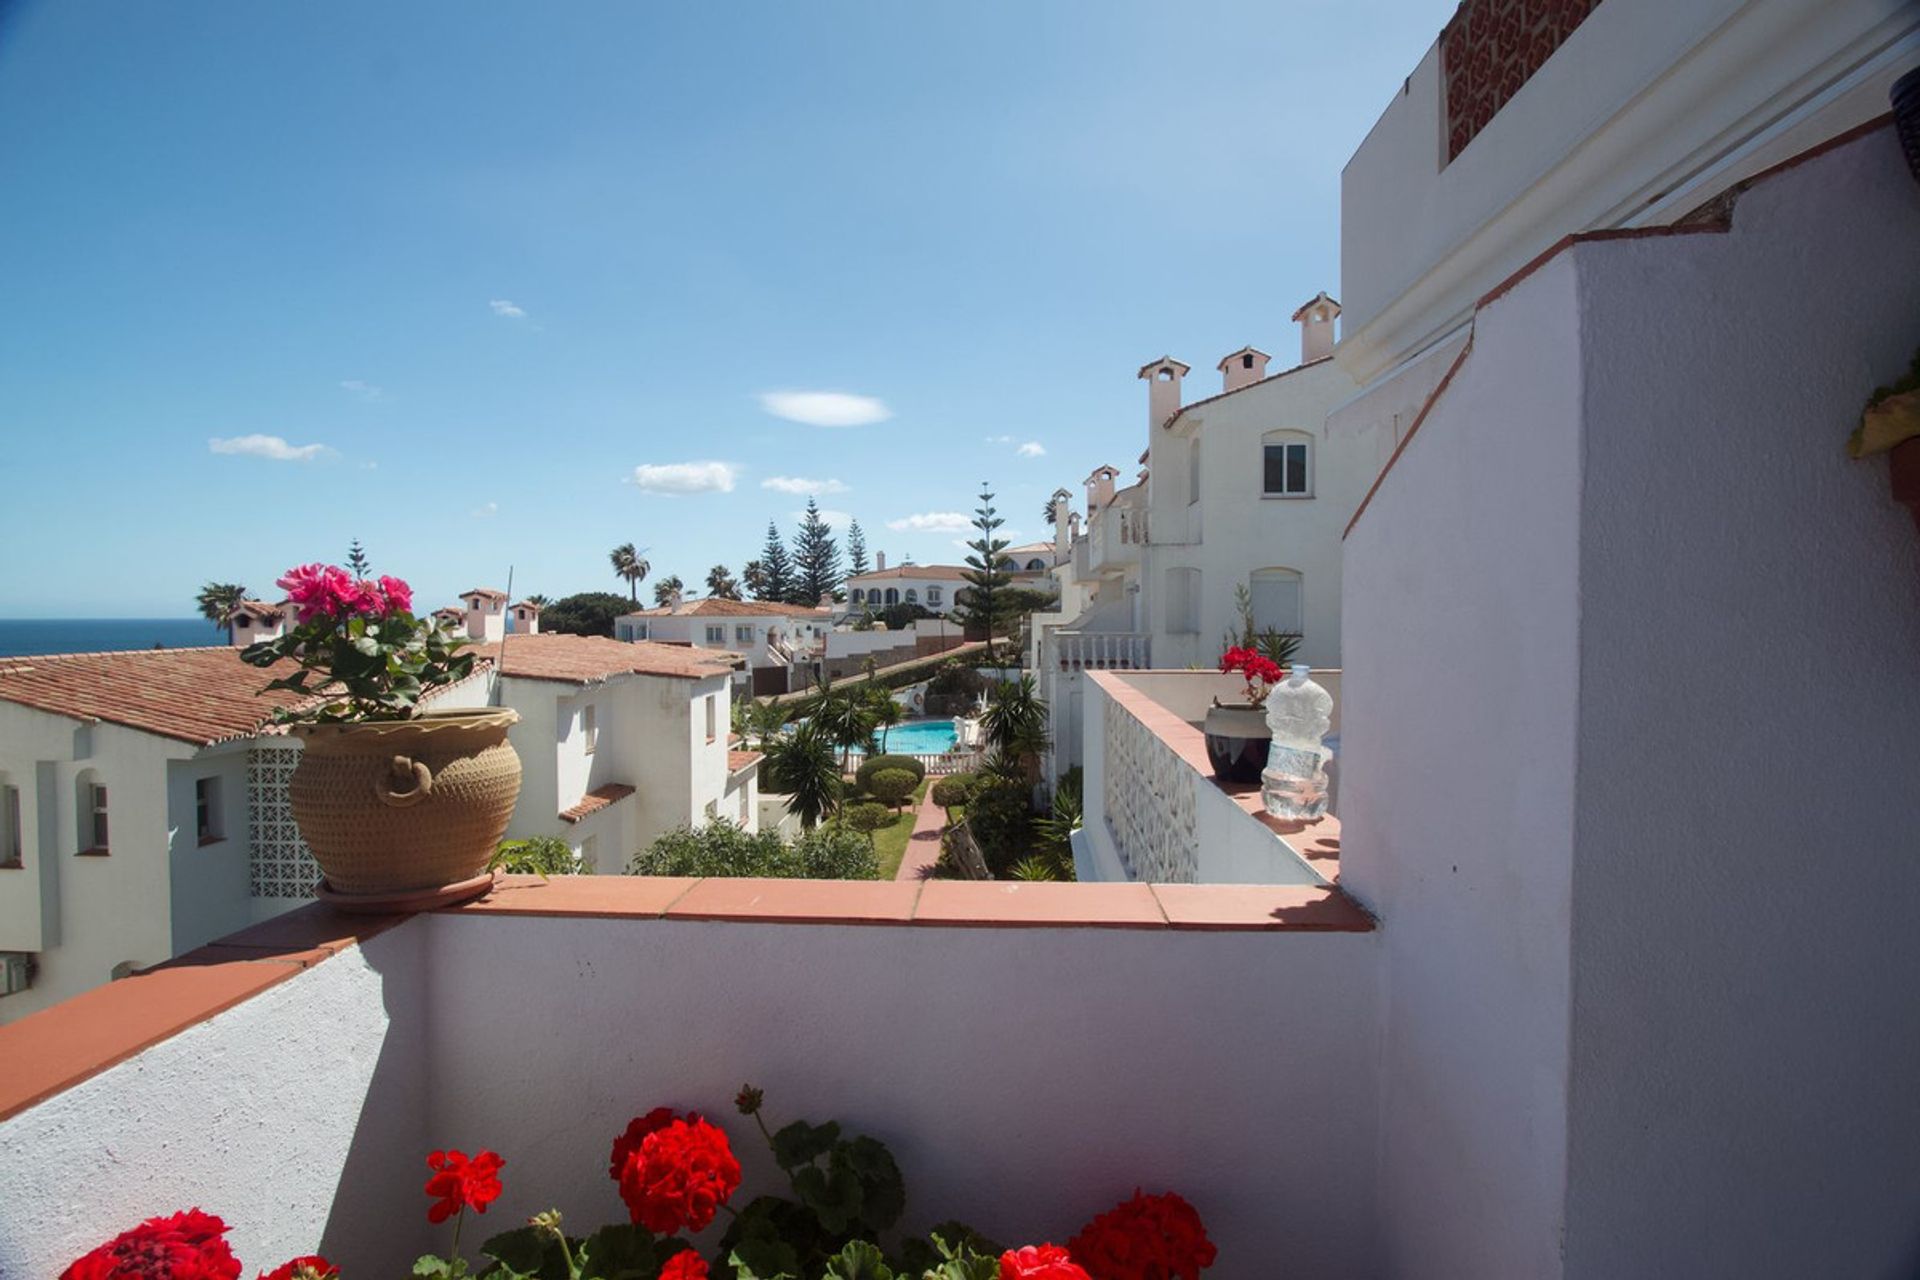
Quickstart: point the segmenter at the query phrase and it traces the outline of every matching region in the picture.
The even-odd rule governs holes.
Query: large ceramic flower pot
[[[1267,762],[1271,740],[1264,707],[1247,703],[1223,704],[1216,700],[1208,711],[1203,724],[1208,754],[1215,776],[1225,781],[1258,783]]]
[[[513,812],[521,781],[521,763],[507,740],[507,729],[520,718],[513,710],[491,708],[432,713],[411,721],[295,726],[304,748],[290,783],[290,804],[301,833],[325,877],[320,897],[347,910],[381,911],[413,910],[478,895],[492,882],[487,868]]]

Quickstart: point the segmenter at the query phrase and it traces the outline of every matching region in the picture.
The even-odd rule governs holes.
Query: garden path
[[[896,876],[896,880],[916,880],[930,878],[941,851],[940,835],[945,823],[945,811],[932,800],[930,786],[916,811],[914,826]]]

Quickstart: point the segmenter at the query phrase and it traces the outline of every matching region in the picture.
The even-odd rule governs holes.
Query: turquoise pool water
[[[953,719],[925,719],[904,721],[885,731],[885,745],[887,753],[911,755],[944,753],[952,749],[957,739]]]

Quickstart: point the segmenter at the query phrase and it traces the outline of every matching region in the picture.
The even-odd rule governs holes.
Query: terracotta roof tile
[[[739,750],[728,750],[728,767],[729,773],[738,773],[756,765],[763,759],[763,753],[755,751]]]
[[[477,587],[460,593],[462,599],[474,596],[478,596],[505,601],[508,593],[497,589],[486,587]]]
[[[967,570],[960,566],[938,565],[902,565],[849,577],[846,582],[854,583],[876,580],[915,579],[959,580]]]
[[[512,678],[552,680],[584,684],[601,682],[621,675],[636,674],[688,679],[698,679],[727,673],[735,667],[737,656],[727,652],[642,641],[631,643],[604,637],[589,637],[558,633],[514,635],[503,644],[499,642],[476,646],[474,651],[499,663],[501,674]]]
[[[575,823],[632,795],[636,789],[631,785],[614,783],[601,786],[588,791],[579,803],[559,813],[559,818],[569,823]]]
[[[263,693],[261,688],[271,679],[295,669],[289,661],[264,670],[243,663],[238,647],[217,647],[0,658],[0,699],[84,721],[102,721],[129,726],[162,736],[203,745],[257,733],[276,708],[300,701],[283,692]]]

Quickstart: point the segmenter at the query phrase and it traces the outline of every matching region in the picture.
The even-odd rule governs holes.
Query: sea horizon
[[[0,619],[0,657],[47,656],[61,654],[208,647],[226,644],[225,630],[198,616],[164,618],[78,618]]]

